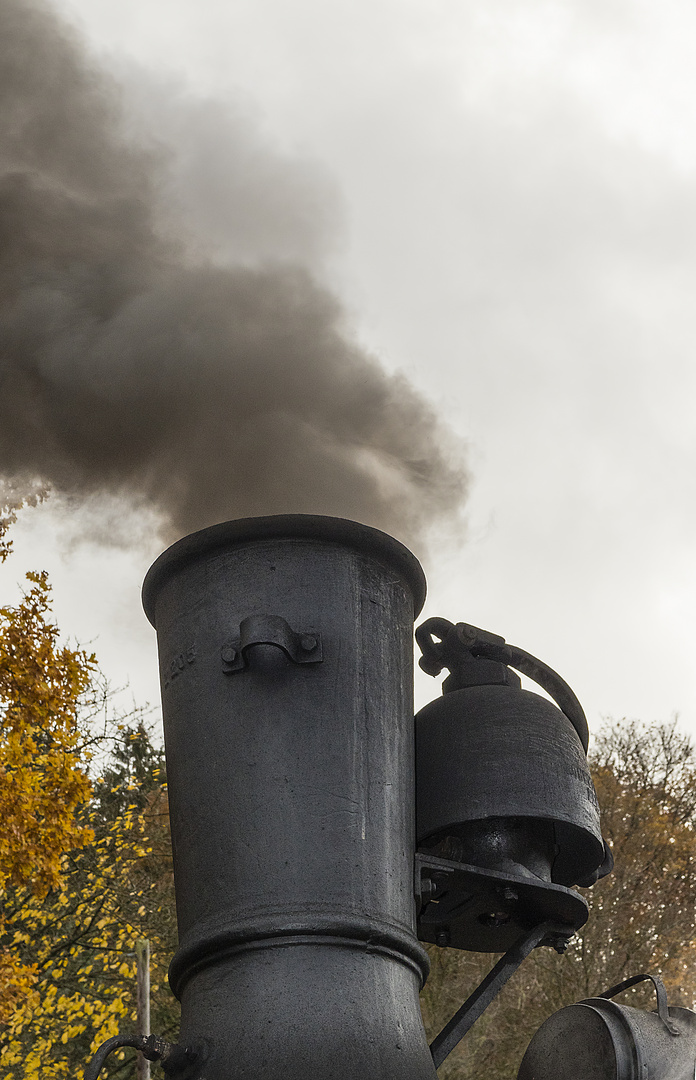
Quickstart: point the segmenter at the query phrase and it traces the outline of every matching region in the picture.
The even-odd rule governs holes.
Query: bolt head
[[[315,635],[307,634],[303,634],[300,638],[300,644],[302,649],[306,652],[311,652],[317,647],[318,641],[317,637]]]
[[[481,924],[487,926],[498,927],[506,924],[510,921],[511,917],[508,912],[491,912],[482,914],[478,917]]]
[[[421,881],[421,895],[424,900],[431,898],[437,892],[437,887],[434,881],[430,878],[423,878]]]
[[[224,663],[232,663],[236,660],[237,656],[237,651],[234,647],[230,646],[224,646],[221,652],[221,656]]]

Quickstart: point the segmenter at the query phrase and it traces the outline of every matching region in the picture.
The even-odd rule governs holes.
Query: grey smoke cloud
[[[16,482],[38,479],[79,498],[109,492],[157,507],[170,537],[229,517],[280,512],[315,512],[354,517],[418,543],[427,526],[456,518],[468,484],[459,449],[426,400],[402,377],[388,373],[352,338],[339,302],[315,277],[332,203],[323,181],[300,163],[268,149],[241,119],[226,118],[213,106],[189,104],[176,121],[169,109],[168,135],[175,140],[195,130],[197,137],[178,154],[128,134],[114,83],[91,65],[77,36],[37,0],[0,0],[0,472]],[[206,148],[223,138],[226,149],[204,167]],[[177,205],[175,187],[197,195]]]

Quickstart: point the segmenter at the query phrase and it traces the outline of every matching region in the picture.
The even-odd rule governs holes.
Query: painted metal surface
[[[427,969],[427,956],[416,938],[413,863],[415,849],[412,622],[424,598],[424,576],[414,557],[392,538],[356,523],[332,519],[289,516],[227,523],[182,540],[155,563],[144,585],[144,604],[158,634],[180,944],[170,970],[170,981],[182,1004],[181,1044],[207,1046],[199,1080],[289,1080],[310,1075],[318,1080],[434,1080],[435,1070],[420,1017],[417,994]],[[321,663],[299,663],[290,655],[309,630],[322,645]],[[244,670],[225,672],[225,649],[243,644]]]
[[[664,988],[658,977],[639,975],[627,980],[600,996],[582,1001],[558,1011],[544,1023],[531,1040],[518,1072],[518,1080],[556,1080],[560,1077],[571,1077],[575,1080],[692,1080],[696,1072],[696,1013],[680,1007],[668,1007]],[[651,979],[657,988],[658,1007],[655,1012],[641,1010],[615,1002],[608,998],[647,978]]]
[[[431,619],[418,628],[415,636],[422,650],[421,666],[433,676],[449,668],[442,696],[426,705],[416,716],[417,770],[417,837],[420,852],[460,864],[460,874],[451,877],[448,895],[437,898],[439,907],[426,906],[420,916],[420,937],[430,941],[437,921],[456,947],[478,951],[503,951],[522,930],[546,918],[556,918],[578,929],[588,912],[581,898],[568,887],[578,884],[589,885],[611,870],[613,859],[601,836],[598,803],[586,759],[587,725],[582,708],[569,686],[551,668],[497,636],[464,623],[453,624],[443,619]],[[508,887],[509,899],[487,911],[465,897],[473,885],[472,867],[492,876],[493,891]],[[523,689],[513,667],[535,677],[556,696],[562,708],[542,696]],[[448,902],[454,916],[448,923],[444,913]]]

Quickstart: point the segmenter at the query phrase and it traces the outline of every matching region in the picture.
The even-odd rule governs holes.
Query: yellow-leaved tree
[[[61,885],[64,852],[82,847],[93,839],[92,829],[78,814],[90,797],[91,788],[78,716],[80,706],[90,687],[95,659],[81,650],[59,645],[57,627],[49,620],[50,590],[45,573],[28,573],[29,588],[17,606],[0,608],[0,895],[4,896],[10,888],[23,887],[39,898]],[[6,1022],[17,1002],[31,997],[36,978],[36,964],[22,961],[4,939],[0,951],[0,1022]],[[10,518],[0,520],[0,560],[4,562],[11,548],[6,536]],[[5,928],[0,915],[0,931]]]
[[[166,968],[176,941],[166,790],[161,750],[154,747],[140,717],[135,724],[115,721],[96,733],[94,719],[104,705],[104,693],[93,655],[62,645],[51,617],[49,585],[45,573],[30,573],[28,589],[18,605],[0,608],[0,973],[0,1074],[4,1080],[67,1080],[79,1075],[98,1045],[115,1034],[136,1029],[135,941],[146,936],[152,947],[153,1028],[163,1035],[176,1033],[177,1005],[166,985]],[[132,1074],[132,1051],[111,1057],[102,1075],[113,1080]],[[0,560],[9,555],[8,518],[0,522]]]
[[[37,972],[33,998],[16,1008],[0,1040],[0,1075],[6,1080],[68,1080],[79,1075],[100,1043],[120,1032],[136,1030],[135,942],[147,937],[152,949],[152,1026],[159,1035],[177,1037],[178,1007],[166,985],[166,970],[176,942],[166,791],[154,766],[144,783],[127,764],[117,779],[111,765],[96,785],[88,819],[95,833],[95,842],[65,856],[61,885],[42,898],[19,888],[8,895],[5,927],[12,936],[12,948],[33,959]],[[110,1056],[101,1074],[109,1080],[133,1076],[133,1050]],[[142,727],[124,731],[121,746],[151,748]]]

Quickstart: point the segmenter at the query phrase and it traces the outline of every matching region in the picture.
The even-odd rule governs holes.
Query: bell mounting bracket
[[[568,928],[546,921],[533,926],[520,935],[471,994],[429,1046],[436,1069],[440,1066],[471,1028],[535,947],[554,943],[559,934],[566,934]]]
[[[480,952],[502,952],[511,947],[519,937],[541,921],[548,921],[565,926],[564,934],[544,943],[564,951],[568,940],[587,921],[589,908],[583,897],[575,890],[518,873],[506,873],[419,853],[415,857],[415,876],[414,889],[418,914],[417,929],[420,940],[441,946]]]

